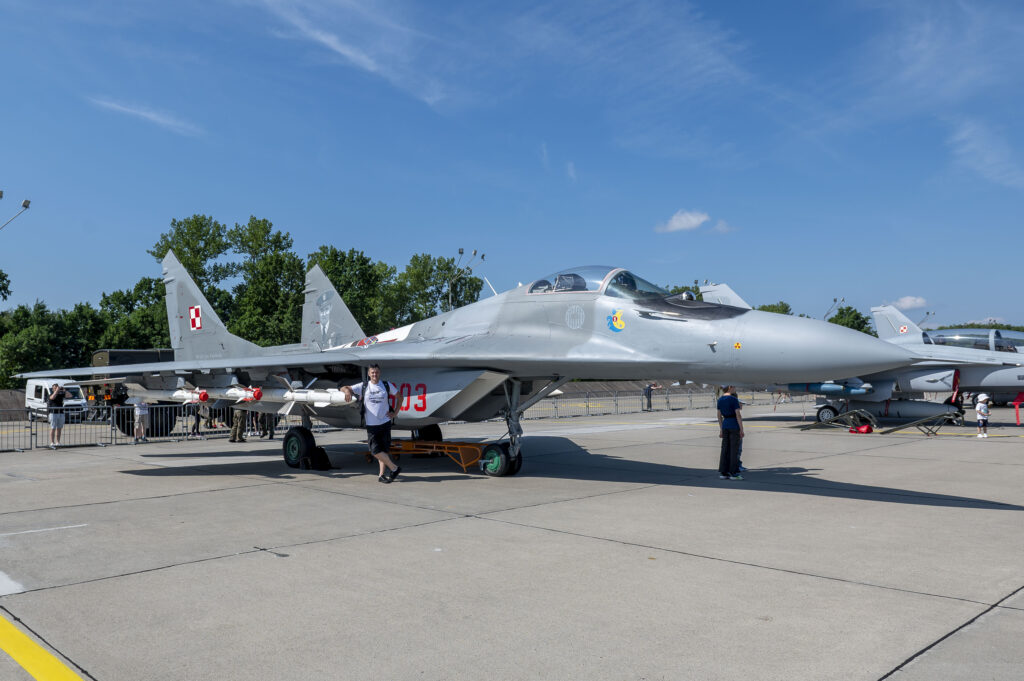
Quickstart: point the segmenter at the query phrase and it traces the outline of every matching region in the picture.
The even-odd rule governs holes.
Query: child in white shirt
[[[977,418],[978,438],[988,438],[987,430],[990,411],[988,402],[990,398],[987,394],[982,393],[978,397],[977,403],[975,407]]]

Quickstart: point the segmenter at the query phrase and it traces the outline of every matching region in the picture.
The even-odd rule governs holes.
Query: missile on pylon
[[[801,393],[820,394],[830,396],[839,396],[837,395],[849,396],[866,395],[872,392],[870,384],[864,384],[860,386],[853,386],[834,383],[791,383],[783,387],[779,388],[791,393]]]
[[[305,389],[301,388],[281,389],[267,389],[263,392],[264,401],[306,404],[317,407],[338,406],[346,404],[345,395],[340,389]],[[357,402],[353,400],[353,405]]]
[[[186,403],[200,402],[204,403],[210,400],[233,400],[237,402],[253,402],[260,401],[265,393],[260,386],[251,387],[236,385],[225,388],[198,388],[191,386],[187,386],[171,390],[150,389],[134,383],[127,383],[126,387],[130,396],[152,401],[168,401]]]

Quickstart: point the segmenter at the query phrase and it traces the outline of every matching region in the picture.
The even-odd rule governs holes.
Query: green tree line
[[[158,262],[172,249],[232,333],[262,346],[299,343],[305,272],[319,264],[348,305],[354,317],[366,333],[376,333],[418,321],[447,310],[449,286],[455,308],[477,300],[483,284],[482,280],[457,269],[455,259],[415,254],[403,270],[372,259],[356,249],[345,251],[325,244],[303,258],[295,253],[291,234],[275,229],[270,221],[254,217],[230,228],[207,215],[196,215],[173,221],[148,252]],[[92,352],[101,348],[140,349],[170,347],[162,278],[144,277],[131,287],[103,294],[98,307],[81,302],[69,310],[51,310],[41,301],[0,312],[0,388],[20,388],[24,382],[10,377],[15,373],[90,365]],[[0,297],[7,299],[9,281],[0,277]]]

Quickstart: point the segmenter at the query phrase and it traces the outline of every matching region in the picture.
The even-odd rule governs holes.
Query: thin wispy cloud
[[[187,136],[198,136],[204,133],[201,128],[168,113],[157,111],[141,106],[125,104],[108,99],[93,97],[88,100],[97,107],[138,118],[154,124],[180,135]]]
[[[666,222],[660,224],[655,227],[655,232],[664,233],[683,231],[691,231],[697,229],[709,221],[710,217],[708,214],[702,212],[679,210]]]
[[[576,168],[574,162],[570,161],[566,165],[566,174],[570,181],[576,182],[577,178]]]
[[[549,66],[572,74],[581,87],[599,86],[599,92],[615,98],[631,98],[643,94],[646,106],[676,102],[678,93],[700,91],[707,97],[710,89],[746,81],[748,75],[735,58],[744,50],[730,31],[702,15],[694,6],[684,2],[636,2],[632,0],[615,0],[606,2],[581,4],[565,3],[544,4],[510,18],[507,31],[514,39],[514,54],[525,60],[541,60]]]
[[[851,50],[844,65],[818,76],[819,88],[814,94],[820,106],[802,126],[810,135],[875,125],[887,121],[947,113],[961,106],[968,106],[980,96],[995,95],[1024,87],[1024,13],[1012,5],[998,6],[949,0],[907,0],[902,2],[865,3],[858,19],[866,19],[879,28]]]
[[[450,96],[449,89],[422,57],[429,47],[444,53],[445,46],[428,34],[387,15],[355,2],[324,3],[313,0],[264,0],[263,4],[273,15],[290,27],[291,33],[274,33],[279,36],[310,42],[340,57],[346,65],[384,79],[397,88],[433,107]]]
[[[679,132],[688,126],[679,118],[680,102],[687,101],[690,108],[750,78],[737,59],[744,49],[730,32],[686,2],[607,0],[601,2],[486,5],[458,1],[429,6],[412,3],[360,3],[349,0],[260,0],[278,24],[268,27],[273,35],[313,45],[337,57],[343,65],[384,80],[405,93],[435,108],[448,110],[493,105],[537,89],[538,83],[565,96],[595,99],[597,108],[616,130],[609,131],[628,143],[638,131],[666,125]],[[646,149],[663,147],[655,142]]]
[[[891,303],[896,308],[904,311],[914,309],[921,308],[927,305],[927,302],[925,298],[918,296],[904,296]]]
[[[1007,141],[980,122],[972,120],[964,120],[957,125],[948,142],[958,163],[994,183],[1017,189],[1024,189],[1024,168],[1014,160],[1012,152]]]
[[[547,147],[546,143],[542,142],[540,146],[540,157],[542,165],[545,170],[549,170],[549,156]]]

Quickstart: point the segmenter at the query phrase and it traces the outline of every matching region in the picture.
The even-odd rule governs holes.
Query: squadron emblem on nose
[[[614,332],[621,332],[625,326],[622,309],[618,309],[611,315],[607,317],[608,328]]]

